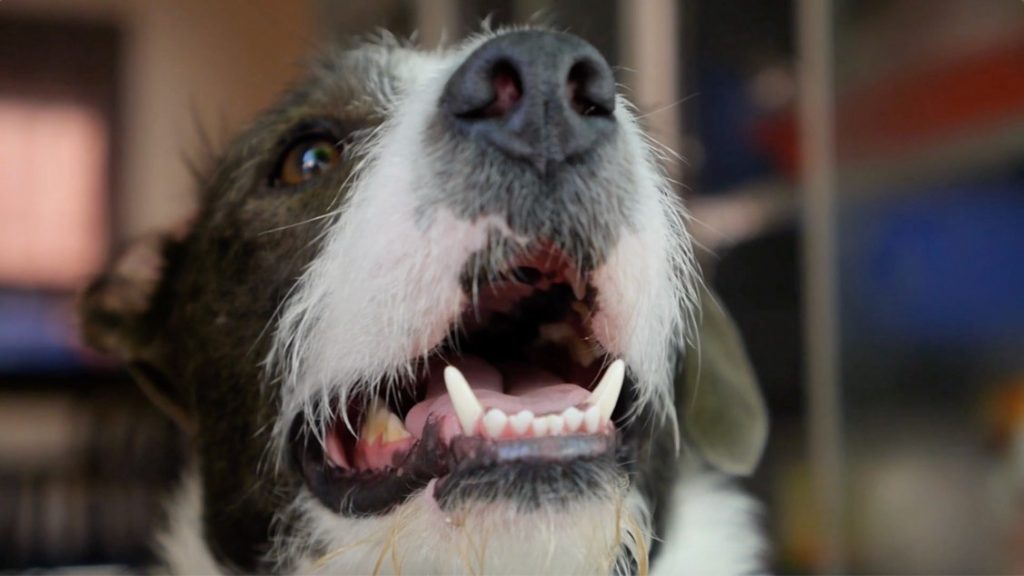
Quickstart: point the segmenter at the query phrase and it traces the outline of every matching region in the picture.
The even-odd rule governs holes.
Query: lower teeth
[[[446,367],[444,374],[446,388],[465,435],[476,435],[479,430],[491,438],[500,438],[508,435],[509,429],[516,436],[524,436],[527,430],[532,431],[533,436],[558,435],[577,432],[596,433],[603,427],[610,425],[610,419],[620,395],[626,369],[622,360],[616,360],[610,365],[590,396],[584,403],[586,407],[582,410],[574,406],[568,408],[560,414],[551,414],[535,417],[531,411],[522,411],[510,417],[501,410],[493,408],[485,413],[483,408],[463,374],[453,366]]]

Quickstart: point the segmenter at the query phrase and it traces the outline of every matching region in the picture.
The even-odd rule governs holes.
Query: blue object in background
[[[840,275],[846,319],[855,333],[912,347],[950,347],[973,348],[1024,344],[1024,180],[1006,182],[963,184],[943,188],[887,195],[850,209],[842,222],[840,235],[844,254]]]
[[[695,106],[698,112],[696,127],[698,137],[704,147],[704,161],[699,172],[699,184],[698,189],[701,194],[712,194],[727,191],[736,186],[770,175],[774,171],[769,160],[758,147],[751,128],[761,113],[752,101],[744,75],[722,66],[705,65],[698,68],[697,83],[698,92],[695,96]]]
[[[48,373],[66,371],[81,367],[86,363],[80,348],[77,344],[74,319],[74,310],[69,297],[65,296],[15,291],[0,291],[0,374],[25,373]]]

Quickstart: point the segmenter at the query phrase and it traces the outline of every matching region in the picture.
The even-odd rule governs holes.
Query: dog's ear
[[[747,475],[754,470],[762,454],[768,435],[768,417],[765,404],[754,372],[737,329],[729,315],[709,290],[701,288],[701,314],[697,342],[687,346],[682,375],[681,413],[686,436],[708,463],[725,472],[732,474]]]
[[[162,302],[161,294],[168,270],[180,247],[179,241],[169,235],[147,237],[135,241],[115,259],[110,267],[88,285],[79,300],[79,315],[82,335],[86,343],[98,351],[111,355],[122,361],[147,396],[163,411],[185,429],[191,428],[180,393],[166,376],[158,336],[167,312]]]

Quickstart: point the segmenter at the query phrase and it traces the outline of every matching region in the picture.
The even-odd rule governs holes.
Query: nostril
[[[501,118],[507,116],[522,98],[523,90],[521,78],[515,67],[509,61],[501,60],[494,64],[490,71],[489,81],[491,90],[491,96],[485,105],[456,115],[460,118],[466,120],[471,120],[495,118]]]
[[[509,113],[522,97],[522,82],[515,68],[508,61],[500,61],[494,67],[491,80],[495,96],[493,102],[488,106],[486,116],[491,117],[503,117]]]
[[[451,128],[460,137],[500,154],[525,162],[540,173],[545,174],[572,159],[580,158],[607,140],[615,129],[616,85],[612,71],[606,61],[594,47],[569,34],[530,30],[501,34],[485,42],[467,55],[445,84],[438,103],[446,128]]]
[[[588,60],[583,60],[573,65],[568,74],[566,83],[567,97],[572,108],[579,114],[583,116],[611,116],[614,105],[614,93],[609,91],[609,79],[604,77],[603,71]]]

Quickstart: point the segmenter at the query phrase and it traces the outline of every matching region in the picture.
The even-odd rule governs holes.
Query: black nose
[[[531,162],[543,173],[552,167],[591,149],[614,130],[615,83],[610,67],[595,48],[577,37],[563,33],[543,31],[523,31],[505,34],[488,41],[471,54],[447,82],[441,101],[442,109],[472,138],[483,141],[509,155]]]

